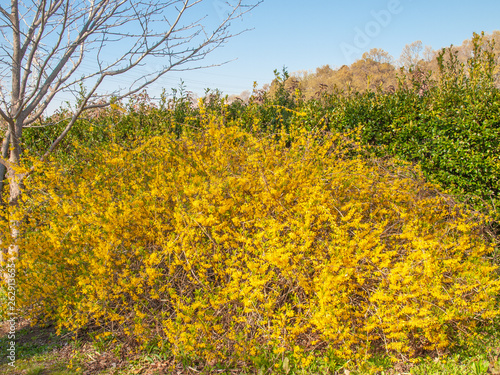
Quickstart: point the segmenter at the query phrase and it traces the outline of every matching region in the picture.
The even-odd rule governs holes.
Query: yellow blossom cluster
[[[18,305],[30,319],[55,320],[59,326],[77,330],[90,324],[105,327],[106,332],[128,336],[140,344],[157,339],[175,355],[193,354],[208,361],[238,358],[251,361],[260,352],[291,353],[295,365],[304,364],[327,350],[340,358],[366,358],[376,353],[414,355],[423,350],[440,350],[451,345],[456,332],[474,330],[475,325],[498,315],[496,298],[500,289],[496,268],[484,258],[492,249],[476,232],[482,220],[445,197],[434,186],[424,182],[418,170],[407,165],[353,156],[355,145],[340,135],[320,131],[294,132],[279,139],[242,130],[241,126],[203,112],[203,130],[178,138],[166,135],[144,140],[126,148],[115,145],[82,152],[78,163],[64,166],[55,161],[48,162],[26,181],[26,193],[14,217],[22,214],[18,284],[19,292]]]

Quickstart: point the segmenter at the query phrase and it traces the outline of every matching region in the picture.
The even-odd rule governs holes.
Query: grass
[[[40,326],[30,327],[26,321],[20,323],[16,333],[16,356],[15,367],[10,366],[7,357],[4,352],[0,358],[0,373],[16,375],[19,374],[34,375],[57,374],[61,375],[66,374],[75,374],[74,370],[68,368],[68,359],[73,356],[72,351],[76,348],[69,334],[57,335],[54,326]],[[4,350],[8,347],[10,340],[7,335],[6,324],[3,324],[1,329],[0,346]]]
[[[498,323],[487,328],[483,334],[484,338],[475,340],[473,346],[459,348],[455,353],[441,360],[427,360],[414,369],[412,374],[419,375],[435,374],[438,375],[472,375],[489,374],[500,375],[500,327]]]
[[[79,337],[66,333],[57,336],[54,326],[39,326],[31,327],[26,322],[22,322],[16,333],[16,359],[14,369],[9,364],[4,353],[0,358],[0,374],[19,375],[74,375],[78,374],[91,375],[95,374],[124,375],[141,374],[145,375],[166,374],[252,374],[262,375],[269,374],[302,375],[316,374],[333,375],[358,375],[371,374],[390,375],[403,374],[426,375],[478,375],[483,374],[500,375],[500,322],[484,331],[484,338],[475,340],[472,346],[459,348],[447,357],[426,359],[415,365],[409,362],[393,364],[382,356],[373,359],[355,368],[350,367],[350,362],[342,363],[329,360],[318,360],[305,369],[298,369],[291,366],[286,358],[270,358],[262,352],[261,365],[256,368],[251,368],[242,364],[228,368],[214,367],[196,367],[186,358],[182,361],[174,362],[168,353],[163,353],[154,348],[137,353],[131,351],[126,344],[112,341],[94,340],[91,332]],[[4,351],[8,344],[6,325],[4,322],[0,335],[0,346]]]

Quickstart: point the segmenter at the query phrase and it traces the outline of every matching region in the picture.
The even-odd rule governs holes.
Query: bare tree
[[[411,69],[416,67],[421,59],[421,54],[424,48],[422,42],[423,41],[416,41],[412,43],[405,45],[400,56],[399,61],[400,65],[407,71]]]
[[[378,48],[373,48],[368,52],[363,53],[362,58],[364,60],[372,59],[375,62],[383,64],[385,63],[389,64],[393,64],[394,63],[394,59],[393,58],[389,53],[382,49]]]
[[[170,71],[197,69],[208,65],[198,65],[207,55],[244,30],[234,33],[230,32],[231,22],[257,6],[261,1],[245,4],[240,0],[226,2],[226,12],[218,12],[220,17],[216,23],[208,17],[200,16],[204,6],[212,3],[201,0],[11,0],[10,9],[0,4],[0,122],[4,135],[2,146],[0,178],[2,183],[7,172],[10,193],[8,203],[15,206],[21,194],[22,179],[26,176],[16,172],[21,156],[21,144],[23,129],[34,125],[55,98],[63,92],[77,92],[82,85],[88,88],[78,102],[65,128],[48,147],[43,159],[52,152],[71,129],[81,114],[86,110],[109,105],[111,98],[119,100],[142,90]],[[130,79],[129,84],[110,93],[99,93],[107,81],[120,76],[124,82]],[[140,72],[139,78],[129,78],[131,72]]]

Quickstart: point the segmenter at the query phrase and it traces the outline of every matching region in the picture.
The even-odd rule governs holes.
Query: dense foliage
[[[423,73],[417,71],[401,82],[398,90],[392,94],[373,92],[344,97],[328,97],[327,113],[331,118],[330,124],[333,129],[351,129],[361,124],[363,128],[362,137],[366,144],[375,146],[377,155],[387,154],[420,164],[426,176],[453,192],[470,199],[479,207],[499,207],[500,177],[500,91],[493,82],[494,56],[481,46],[481,39],[477,36],[475,42],[474,56],[470,58],[467,65],[461,64],[453,53],[443,50],[440,61],[441,75],[438,81],[429,80]]]
[[[209,92],[196,103],[181,88],[155,106],[144,94],[83,117],[54,155],[44,163],[35,161],[66,120],[65,110],[47,119],[45,125],[25,131],[26,167],[37,167],[27,180],[20,207],[4,208],[1,232],[3,244],[10,244],[9,220],[18,221],[22,234],[17,240],[22,252],[18,265],[18,308],[33,321],[55,321],[60,328],[101,327],[101,335],[144,346],[153,344],[176,358],[190,357],[207,363],[241,361],[257,365],[269,355],[287,357],[289,366],[303,367],[321,357],[337,365],[349,359],[362,360],[383,354],[395,360],[448,351],[464,336],[467,341],[498,315],[500,285],[495,232],[489,226],[498,219],[500,180],[500,94],[493,81],[494,56],[476,35],[473,55],[465,66],[448,50],[440,56],[441,75],[438,81],[417,70],[401,78],[395,92],[374,91],[325,93],[306,101],[297,87],[290,91],[286,69],[276,75],[272,92],[255,90],[249,102],[226,100],[219,91]],[[457,195],[453,198],[443,192],[443,188]]]
[[[337,91],[332,94],[324,93],[311,100],[304,100],[298,88],[289,89],[287,83],[290,77],[285,69],[276,75],[271,93],[256,89],[248,104],[238,100],[228,104],[219,92],[208,93],[202,100],[207,110],[219,113],[228,121],[239,119],[244,129],[251,130],[258,124],[258,129],[272,134],[289,129],[292,113],[302,115],[301,126],[308,130],[324,126],[333,131],[349,131],[361,127],[361,140],[377,156],[389,155],[420,164],[425,176],[451,192],[470,201],[478,208],[499,207],[500,179],[500,90],[495,84],[496,58],[492,48],[481,36],[476,34],[472,41],[472,56],[465,65],[450,48],[443,50],[438,58],[440,73],[435,80],[419,69],[400,77],[399,84],[394,92],[368,90],[362,93]],[[126,104],[119,103],[106,110],[87,115],[68,137],[62,150],[65,155],[74,142],[91,147],[102,142],[114,141],[124,144],[134,139],[172,132],[178,136],[199,127],[198,110],[182,87],[174,92],[173,99],[167,100],[165,93],[159,106],[153,106],[145,96],[139,96]],[[65,125],[64,112],[47,122],[59,122],[55,127],[27,129],[25,139],[26,148],[41,154],[49,141]]]
[[[483,220],[440,194],[435,187],[424,182],[417,169],[354,156],[359,145],[338,134],[291,129],[290,140],[278,142],[264,134],[251,135],[237,123],[225,124],[221,116],[209,116],[201,107],[202,130],[184,137],[158,136],[125,148],[110,142],[106,148],[80,151],[79,162],[67,167],[54,160],[27,181],[25,199],[18,212],[10,212],[14,220],[26,215],[19,245],[25,252],[18,265],[19,306],[31,319],[53,319],[62,327],[78,330],[91,324],[105,327],[103,334],[130,338],[141,345],[153,341],[176,356],[196,356],[206,361],[256,361],[262,351],[278,354],[286,353],[295,367],[307,366],[317,355],[328,355],[332,360],[365,359],[382,351],[395,359],[410,358],[427,351],[441,351],[454,345],[458,332],[474,332],[477,323],[498,316],[496,297],[500,288],[495,266],[484,258],[494,250],[479,234]],[[292,117],[291,124],[300,125],[301,115]]]

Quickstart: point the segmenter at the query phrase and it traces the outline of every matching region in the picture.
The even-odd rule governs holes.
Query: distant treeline
[[[285,70],[278,72],[270,90],[255,89],[247,100],[230,100],[218,91],[209,92],[196,103],[186,90],[174,90],[173,97],[164,96],[159,104],[151,102],[146,93],[137,96],[126,103],[118,102],[107,108],[87,113],[74,128],[60,147],[56,157],[71,159],[77,157],[72,152],[76,143],[90,147],[111,141],[127,145],[135,139],[157,135],[168,132],[179,136],[199,129],[205,114],[223,115],[227,123],[236,123],[246,130],[265,132],[278,138],[289,133],[290,128],[299,126],[306,130],[322,128],[329,131],[355,132],[369,154],[392,156],[419,164],[427,177],[452,192],[473,202],[477,208],[500,207],[500,89],[498,83],[498,57],[492,36],[476,35],[459,48],[452,47],[442,51],[430,61],[418,60],[415,65],[399,70],[391,63],[367,58],[347,67],[336,70],[325,67],[297,81]],[[30,151],[41,154],[67,122],[66,112],[62,110],[45,121],[56,125],[25,130],[23,141]],[[331,77],[332,82],[347,73],[363,67],[372,67],[393,76],[377,86],[374,79],[364,90],[352,85],[350,89],[341,89],[322,77]],[[426,73],[423,68],[434,64],[436,68]],[[500,33],[496,31],[493,36],[498,37]],[[464,56],[470,56],[464,63]],[[292,91],[292,83],[297,85]]]
[[[333,68],[328,65],[318,67],[315,72],[293,72],[287,79],[285,84],[286,90],[293,91],[299,89],[306,99],[314,98],[324,92],[331,93],[337,90],[344,90],[352,92],[361,92],[380,89],[386,91],[394,91],[398,83],[398,78],[405,74],[418,72],[428,75],[437,80],[439,73],[439,56],[442,51],[433,49],[429,46],[424,46],[420,40],[405,46],[399,58],[395,59],[387,52],[378,48],[374,48],[364,53],[362,57],[349,66],[345,65],[338,68]],[[495,84],[500,87],[500,59],[500,30],[483,36],[481,48],[496,54],[494,77]],[[467,60],[474,56],[474,44],[472,38],[464,41],[461,46],[452,46],[447,49],[463,64],[467,64]],[[268,87],[271,92],[276,89],[276,80]],[[247,94],[242,94],[244,99]]]

